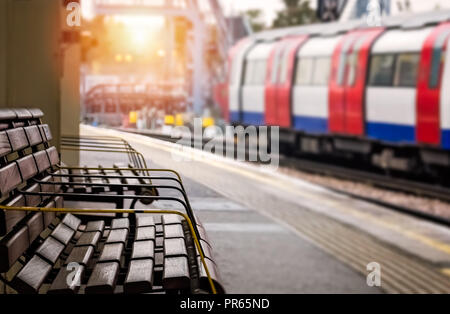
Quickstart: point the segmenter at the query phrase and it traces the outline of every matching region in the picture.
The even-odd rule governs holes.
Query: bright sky
[[[283,5],[281,0],[219,0],[225,12],[225,15],[233,15],[251,9],[260,9],[263,11],[265,23],[270,23],[275,17],[277,11],[283,9]],[[83,0],[82,2],[83,14],[87,17],[91,16],[91,10],[92,0]],[[311,1],[315,4],[315,0]]]
[[[244,11],[251,9],[259,9],[263,11],[265,23],[269,24],[275,18],[277,11],[282,10],[284,6],[281,0],[220,0],[221,3],[226,15],[233,15],[238,13]],[[316,1],[312,1],[311,4],[314,2]]]
[[[277,11],[278,11],[284,8],[282,0],[219,0],[225,12],[225,15],[235,15],[241,12],[251,9],[259,9],[263,11],[263,19],[268,25],[275,18]],[[417,12],[422,11],[434,10],[437,6],[441,8],[450,8],[450,0],[429,0],[425,1],[421,0],[409,0],[410,3],[413,10]],[[90,16],[90,6],[94,0],[82,0],[83,12],[85,16]],[[407,0],[392,0],[393,6],[393,12],[396,12],[397,7],[396,2],[404,2]],[[313,9],[316,6],[317,0],[310,0],[310,4]]]

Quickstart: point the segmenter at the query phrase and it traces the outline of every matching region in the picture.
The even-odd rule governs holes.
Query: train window
[[[391,54],[384,55],[374,55],[371,60],[369,80],[369,85],[374,86],[392,86],[393,80],[394,69],[395,59],[395,55]]]
[[[347,86],[352,86],[355,84],[357,71],[358,64],[357,61],[358,56],[358,52],[354,52],[347,57],[348,67]]]
[[[407,54],[402,54],[398,55],[396,65],[396,69],[394,79],[394,86],[399,87],[415,87],[417,83],[417,77],[419,61],[420,57],[419,54],[413,54],[409,53]]]
[[[278,83],[281,84],[285,83],[287,81],[288,77],[289,59],[289,49],[286,49],[282,56],[280,73]]]
[[[431,88],[435,88],[439,87],[441,72],[442,65],[446,64],[445,63],[445,49],[444,51],[440,49],[436,49],[433,53],[432,62],[430,69],[430,74],[429,87]]]
[[[246,62],[245,73],[245,78],[244,85],[264,85],[265,83],[266,76],[267,60],[250,60]]]
[[[446,31],[439,35],[439,36],[436,40],[432,53],[432,58],[430,70],[429,87],[432,88],[438,88],[440,84],[441,72],[442,68],[445,63],[446,45],[447,41],[449,40],[450,30],[446,30]]]
[[[280,68],[280,64],[282,56],[282,52],[283,50],[282,48],[278,48],[274,58],[272,69],[271,78],[271,82],[272,84],[276,84],[278,80],[278,77]]]
[[[232,66],[230,78],[230,84],[233,85],[234,85],[239,78],[238,79],[239,71],[239,64],[238,59],[234,58],[232,61]]]
[[[315,62],[313,74],[312,84],[315,85],[327,85],[329,81],[330,70],[331,66],[331,59],[327,57],[316,58]]]
[[[244,81],[244,85],[252,85],[253,83],[254,65],[255,61],[253,60],[248,60],[247,62],[246,60],[244,74],[245,76]]]
[[[296,85],[309,85],[311,82],[314,64],[314,59],[312,58],[300,58],[297,64],[296,79]]]
[[[265,85],[265,82],[267,70],[267,60],[263,59],[265,60],[257,60],[255,63],[254,73],[254,77],[253,81],[254,85],[259,85],[257,86]]]

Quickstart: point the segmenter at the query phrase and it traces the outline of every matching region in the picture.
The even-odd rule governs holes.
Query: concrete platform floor
[[[448,230],[416,221],[416,226],[423,226],[430,237],[435,235],[436,230],[440,230],[441,239],[427,246],[424,238],[418,239],[412,235],[408,238],[404,230],[408,218],[402,216],[386,217],[390,214],[362,202],[344,198],[321,188],[280,176],[255,167],[192,152],[187,153],[193,160],[181,162],[179,157],[187,152],[174,149],[173,145],[144,137],[88,127],[82,127],[83,134],[96,135],[120,135],[131,143],[136,149],[144,154],[151,168],[171,168],[181,172],[193,208],[204,224],[215,248],[215,255],[228,293],[313,293],[450,292],[450,278],[444,275],[448,255],[445,250]],[[126,161],[125,157],[115,154],[83,153],[81,165],[111,164],[117,160]],[[369,287],[365,281],[369,272],[366,267],[371,261],[381,264],[382,275],[381,288]],[[382,220],[389,218],[403,232],[373,223],[372,215]],[[415,247],[409,243],[415,243],[416,249],[427,248],[430,261],[404,248]],[[167,202],[159,202],[154,204],[159,208],[178,208]],[[394,234],[403,248],[386,242],[386,238],[392,239]],[[434,278],[437,287],[427,281],[426,277]]]

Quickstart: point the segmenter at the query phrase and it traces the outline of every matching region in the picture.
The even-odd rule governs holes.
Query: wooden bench
[[[182,294],[214,292],[224,293],[211,245],[204,229],[192,211],[182,182],[178,174],[172,171],[146,168],[145,162],[135,163],[137,154],[128,143],[124,143],[128,154],[135,155],[126,167],[117,164],[109,167],[67,167],[61,164],[58,151],[49,143],[52,139],[50,128],[41,121],[43,115],[40,110],[0,110],[0,262],[0,280],[3,285],[3,293],[95,294],[130,293],[171,293]],[[186,214],[182,216],[170,211],[134,210],[137,201],[147,204],[158,200],[173,201],[184,206]],[[91,210],[63,209],[66,200],[117,204],[112,210],[97,209]],[[171,189],[179,193],[180,197],[165,197],[158,194],[160,189]],[[107,212],[121,214],[110,218],[98,215],[84,215],[85,211],[98,214]],[[175,183],[172,185],[158,185],[153,182],[162,179]],[[109,146],[108,140],[102,143],[97,139],[99,146]],[[125,200],[131,201],[128,208],[124,208]],[[201,246],[196,246],[196,238]]]

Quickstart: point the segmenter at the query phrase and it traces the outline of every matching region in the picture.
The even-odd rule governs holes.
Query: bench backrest
[[[1,109],[0,114],[0,205],[22,207],[26,206],[33,207],[39,206],[54,207],[62,207],[62,198],[46,196],[24,194],[24,192],[44,192],[48,193],[57,192],[58,186],[45,184],[35,182],[38,180],[42,182],[57,181],[57,177],[50,176],[58,172],[55,166],[59,164],[59,154],[55,147],[50,146],[52,136],[49,126],[42,123],[43,112],[38,109]],[[7,272],[16,261],[32,244],[43,231],[49,226],[56,216],[52,213],[33,213],[14,211],[0,211],[0,273]]]

